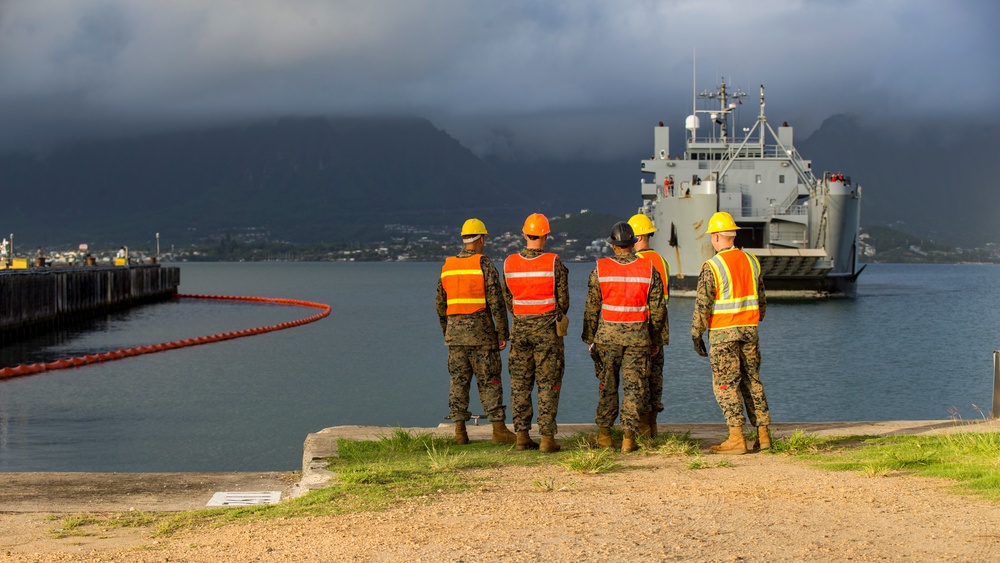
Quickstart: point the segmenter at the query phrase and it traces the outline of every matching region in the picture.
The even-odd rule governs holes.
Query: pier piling
[[[52,328],[141,304],[165,300],[176,294],[180,281],[179,268],[156,265],[123,267],[36,268],[23,270],[4,270],[0,275],[0,343],[6,343],[34,333],[43,332]]]

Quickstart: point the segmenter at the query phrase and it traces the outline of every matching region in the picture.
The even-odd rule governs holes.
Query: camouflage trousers
[[[538,423],[540,434],[554,436],[557,432],[556,418],[562,381],[565,370],[564,342],[562,338],[543,335],[537,338],[516,339],[512,340],[508,359],[508,369],[511,379],[511,402],[514,431],[529,430],[533,414],[532,407],[532,391],[537,382]]]
[[[649,411],[649,373],[650,359],[648,346],[626,346],[602,344],[595,344],[602,364],[597,368],[597,377],[599,381],[599,392],[595,423],[600,427],[611,427],[620,413],[622,430],[638,431],[639,418]],[[619,410],[619,380],[621,383],[623,395]]]
[[[502,368],[499,350],[494,346],[449,346],[448,361],[448,369],[450,376],[449,410],[452,421],[468,421],[472,415],[469,409],[471,379],[475,376],[482,406],[490,421],[505,421],[501,375]]]
[[[729,427],[743,426],[746,420],[743,413],[744,404],[752,426],[770,425],[770,415],[763,387],[759,378],[759,370],[761,358],[758,340],[753,341],[732,341],[712,344],[710,356],[713,376],[713,387],[715,396]]]
[[[661,346],[657,355],[651,357],[650,361],[649,384],[649,411],[658,413],[664,411],[664,405],[662,401],[662,397],[664,381],[663,373],[664,365],[664,347]]]

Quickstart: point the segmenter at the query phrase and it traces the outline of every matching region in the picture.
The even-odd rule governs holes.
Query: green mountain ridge
[[[417,118],[302,118],[274,119],[230,126],[83,142],[54,149],[45,154],[0,154],[0,185],[5,219],[0,230],[16,233],[19,242],[27,245],[150,244],[158,231],[164,241],[182,244],[233,235],[297,243],[366,242],[385,240],[389,223],[456,229],[467,217],[478,216],[494,231],[517,230],[526,215],[535,212],[557,215],[585,210],[627,217],[641,205],[639,162],[643,154],[609,160],[577,159],[520,161],[478,157],[428,120]],[[1000,206],[1000,192],[986,175],[991,129],[944,123],[910,124],[908,132],[892,131],[880,124],[846,116],[833,116],[796,148],[814,163],[814,170],[841,170],[863,186],[862,225],[899,223],[928,240],[970,246],[1000,240],[1000,225],[991,217]]]
[[[0,184],[9,196],[10,226],[24,237],[37,237],[47,245],[67,236],[121,239],[157,231],[167,237],[186,240],[234,230],[259,229],[276,238],[302,242],[380,238],[384,223],[451,223],[472,213],[512,220],[525,197],[503,183],[489,165],[422,119],[340,119],[302,118],[193,132],[171,133],[134,139],[93,142],[59,149],[41,158],[27,155],[8,156],[0,160]]]

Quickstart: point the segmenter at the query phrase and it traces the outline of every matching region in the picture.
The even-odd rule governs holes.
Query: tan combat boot
[[[611,448],[613,444],[612,440],[611,429],[608,427],[600,427],[598,433],[596,437],[596,443],[597,447],[604,448]]]
[[[747,452],[745,439],[743,433],[742,427],[730,427],[730,437],[724,442],[717,446],[711,446],[709,449],[711,453],[730,455],[741,455]]]
[[[771,437],[767,426],[759,426],[758,429],[758,438],[759,448],[762,450],[766,450],[771,448]]]
[[[638,435],[645,437],[650,437],[651,431],[648,413],[640,416],[638,431]]]
[[[555,440],[553,436],[549,435],[543,435],[541,441],[540,447],[539,448],[541,452],[546,453],[552,453],[560,451],[561,447]]]
[[[469,438],[466,429],[466,422],[463,420],[455,421],[455,441],[457,445],[465,445],[469,443]]]
[[[658,434],[657,422],[657,418],[658,412],[654,408],[649,414],[649,422],[650,432],[649,434],[650,438],[655,438]]]
[[[535,442],[530,438],[528,430],[521,430],[516,432],[516,436],[515,449],[520,451],[525,450],[533,450],[539,448],[539,444]]]
[[[622,445],[622,453],[628,453],[633,452],[639,449],[634,432],[629,430],[625,430]]]
[[[492,443],[497,444],[510,444],[516,442],[516,436],[505,425],[504,421],[493,421]]]

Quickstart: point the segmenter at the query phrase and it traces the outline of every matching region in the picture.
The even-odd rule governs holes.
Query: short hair
[[[537,240],[541,238],[541,236],[537,235],[533,235],[527,234],[525,235],[529,240],[533,240],[531,241]]]

